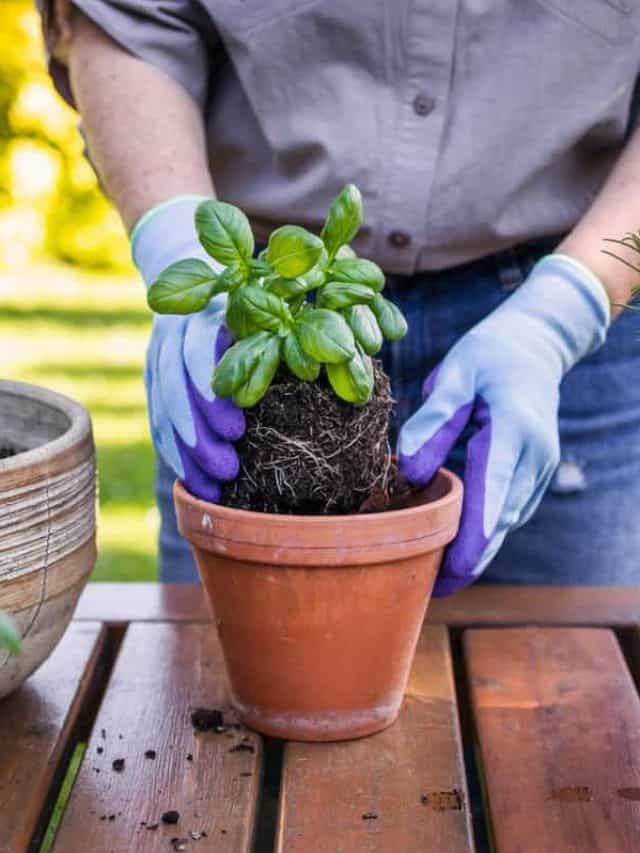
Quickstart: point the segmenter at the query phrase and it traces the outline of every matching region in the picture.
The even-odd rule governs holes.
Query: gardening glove
[[[456,539],[449,547],[433,593],[444,596],[476,580],[498,551],[508,531],[525,523],[534,513],[559,462],[558,410],[560,381],[569,369],[604,342],[610,318],[609,300],[603,286],[589,270],[570,258],[556,253],[541,260],[518,290],[459,340],[424,383],[424,403],[400,431],[398,450],[402,471],[411,483],[425,485],[433,478],[467,425],[472,433],[467,445],[461,525]]]
[[[211,388],[212,370],[233,340],[224,323],[226,298],[224,294],[214,298],[204,310],[192,315],[155,315],[146,361],[145,381],[153,442],[162,457],[193,495],[212,502],[219,502],[223,483],[235,479],[239,470],[239,460],[232,443],[242,437],[245,429],[244,413],[231,400],[216,398]],[[195,209],[203,198],[180,197],[153,209],[140,220],[132,235],[133,258],[148,288],[168,265],[184,258],[200,258],[217,270],[223,269],[205,253],[198,240],[194,224]]]

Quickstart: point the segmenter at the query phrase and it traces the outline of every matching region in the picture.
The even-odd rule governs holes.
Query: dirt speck
[[[214,731],[219,733],[227,731],[228,727],[224,721],[223,711],[219,709],[195,708],[191,714],[191,722],[194,729],[199,732]]]
[[[588,786],[566,786],[554,790],[549,794],[548,799],[566,802],[591,802],[593,799],[593,794],[591,790]]]
[[[255,747],[253,744],[245,742],[240,742],[231,747],[229,750],[230,753],[246,752],[251,754],[255,753]]]
[[[367,812],[363,814],[362,815],[362,820],[365,821],[370,821],[377,820],[379,815],[373,812]]]
[[[146,759],[155,760],[156,756],[156,751],[152,749],[145,751],[144,756]]]
[[[124,771],[125,767],[125,758],[118,758],[113,760],[112,765],[112,769],[116,772],[120,773]]]
[[[461,791],[456,788],[448,790],[435,791],[425,794],[420,798],[423,804],[437,811],[462,810],[464,803]]]
[[[622,798],[634,801],[640,801],[640,787],[626,787],[617,789],[617,795]]]
[[[177,824],[180,818],[179,812],[175,810],[168,810],[161,815],[161,820],[163,824],[172,825]]]

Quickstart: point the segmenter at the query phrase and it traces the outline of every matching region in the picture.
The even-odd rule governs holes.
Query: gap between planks
[[[0,731],[3,747],[0,751],[0,851],[38,850],[71,755],[98,700],[101,684],[104,680],[108,646],[107,632],[97,622],[79,625],[71,624],[50,657],[16,692],[0,703]]]

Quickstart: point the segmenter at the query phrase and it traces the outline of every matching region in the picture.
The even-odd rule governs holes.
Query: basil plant
[[[5,613],[0,610],[0,649],[5,649],[11,654],[16,654],[20,651],[21,645],[21,640],[17,629],[12,619]]]
[[[373,262],[356,256],[350,245],[362,222],[362,199],[357,187],[348,184],[331,204],[320,237],[297,225],[285,225],[272,232],[265,250],[254,259],[254,239],[248,219],[240,209],[219,200],[206,200],[199,205],[194,218],[198,237],[207,253],[226,268],[217,275],[206,262],[196,259],[183,259],[165,269],[148,291],[148,303],[155,312],[166,314],[190,314],[204,309],[216,294],[227,293],[226,324],[236,340],[215,368],[211,386],[218,397],[231,397],[239,407],[253,407],[265,394],[282,363],[299,379],[311,382],[317,380],[323,367],[337,396],[350,403],[364,406],[371,397],[375,378],[371,358],[382,348],[383,338],[398,340],[406,334],[407,324],[399,309],[381,294],[386,282],[382,270]]]

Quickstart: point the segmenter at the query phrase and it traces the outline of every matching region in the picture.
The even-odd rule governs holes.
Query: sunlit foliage
[[[56,93],[47,72],[39,20],[32,0],[1,0],[0,53],[0,267],[14,267],[44,255],[54,256],[72,263],[90,267],[125,268],[130,264],[128,243],[118,216],[99,189],[96,176],[84,156],[82,138],[77,128],[78,116]]]

